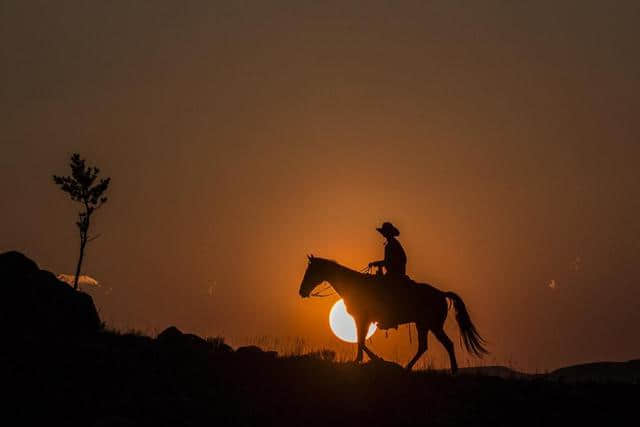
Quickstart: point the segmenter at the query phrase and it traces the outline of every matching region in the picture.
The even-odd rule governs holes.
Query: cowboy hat
[[[390,235],[394,237],[395,237],[399,236],[400,232],[399,231],[394,225],[389,222],[384,222],[380,228],[376,228],[376,230],[382,234],[384,236]]]

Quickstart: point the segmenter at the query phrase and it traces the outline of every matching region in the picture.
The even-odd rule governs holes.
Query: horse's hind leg
[[[406,367],[407,370],[411,370],[415,364],[423,354],[427,351],[428,337],[428,328],[417,324],[416,325],[418,336],[418,349],[416,354],[411,360]]]
[[[438,330],[433,332],[437,339],[442,343],[449,355],[451,367],[452,374],[456,373],[458,368],[454,350],[454,346],[451,340],[446,334],[442,328]]]

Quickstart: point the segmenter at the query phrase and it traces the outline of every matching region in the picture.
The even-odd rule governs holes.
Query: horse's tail
[[[444,292],[445,296],[451,300],[456,313],[456,319],[458,323],[463,343],[466,349],[471,353],[478,357],[481,357],[489,352],[485,349],[486,342],[479,333],[476,328],[471,319],[464,303],[460,296],[452,292]]]

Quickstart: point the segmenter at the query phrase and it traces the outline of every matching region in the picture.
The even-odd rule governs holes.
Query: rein
[[[371,268],[373,267],[367,266],[360,270],[359,271],[360,273],[367,274],[371,274]]]
[[[326,294],[323,295],[322,292],[324,292],[331,288],[331,285],[327,284],[326,287],[318,291],[314,292],[311,293],[310,296],[315,297],[326,297],[331,296],[336,294],[336,292],[334,291],[330,293]]]
[[[310,296],[315,297],[326,297],[330,296],[335,295],[337,294],[334,289],[331,293],[324,294],[322,294],[331,288],[333,287],[329,284],[328,283],[325,287],[315,292],[311,292]],[[360,273],[367,274],[371,275],[371,268],[372,267],[368,266],[363,268],[363,269],[359,271]]]

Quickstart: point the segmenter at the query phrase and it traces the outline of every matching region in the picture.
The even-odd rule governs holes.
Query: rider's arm
[[[378,260],[380,261],[376,261],[369,263],[369,267],[378,267],[386,265],[384,260]]]

